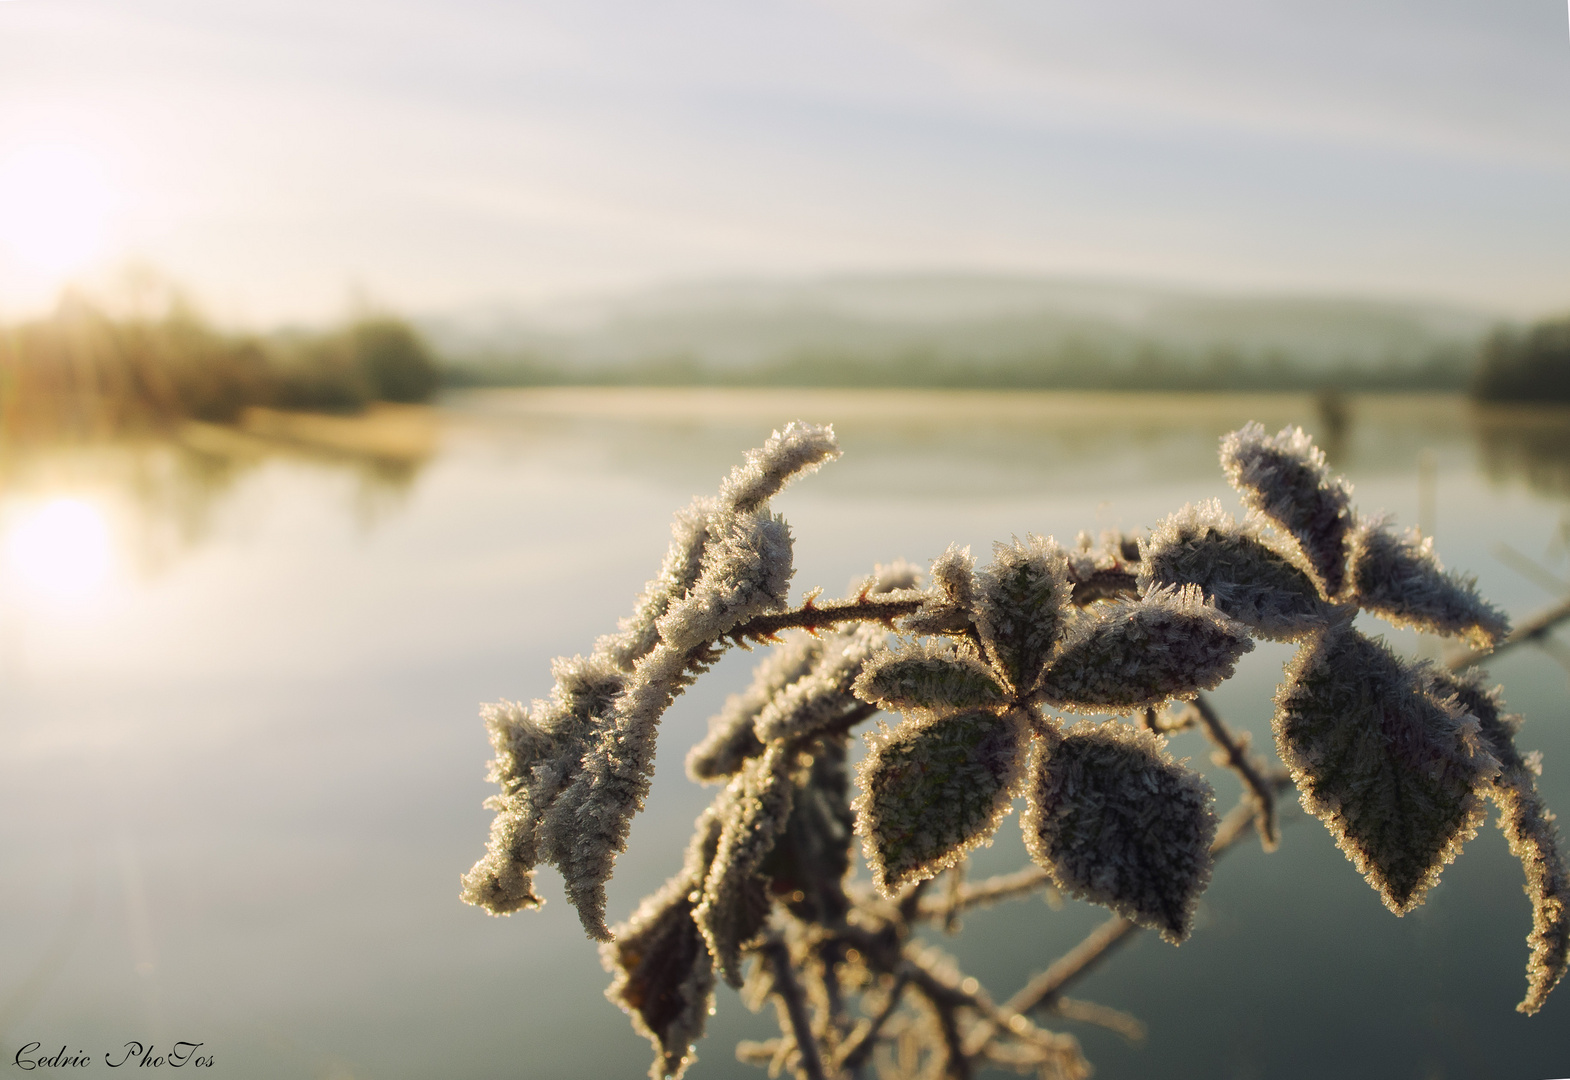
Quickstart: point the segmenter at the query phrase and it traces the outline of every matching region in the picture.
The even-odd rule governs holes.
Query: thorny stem
[[[758,616],[734,628],[727,636],[738,642],[768,640],[786,629],[802,629],[813,632],[847,622],[880,621],[891,624],[892,620],[914,613],[929,599],[929,594],[915,590],[898,590],[886,593],[874,594],[864,592],[854,597],[820,602],[811,597],[795,609]]]
[[[1207,735],[1226,755],[1225,764],[1240,776],[1252,793],[1256,804],[1255,823],[1263,848],[1268,851],[1275,850],[1279,842],[1279,832],[1276,818],[1275,797],[1271,786],[1259,772],[1247,754],[1246,745],[1235,737],[1221,719],[1204,693],[1199,693],[1193,703]]]
[[[801,1071],[808,1080],[827,1080],[816,1039],[813,1033],[804,994],[794,975],[788,947],[781,937],[772,936],[757,946],[760,957],[769,967],[773,990],[785,1007],[791,1026],[797,1049]]]

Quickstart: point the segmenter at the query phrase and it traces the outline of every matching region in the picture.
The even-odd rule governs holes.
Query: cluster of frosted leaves
[[[1213,687],[1232,674],[1238,657],[1253,647],[1245,628],[1205,601],[1198,588],[1155,588],[1131,600],[1119,588],[1084,605],[1075,603],[1075,583],[1115,563],[1125,572],[1137,550],[1116,537],[1096,554],[1087,544],[1072,558],[1044,538],[997,546],[994,564],[975,574],[966,552],[951,548],[933,567],[933,600],[901,624],[903,630],[947,635],[936,640],[910,642],[877,654],[865,664],[853,690],[865,701],[906,714],[904,724],[868,735],[869,751],[860,768],[861,794],[855,803],[857,826],[878,889],[886,895],[938,873],[990,838],[1018,792],[1033,742],[1042,761],[1061,740],[1040,706],[1090,712],[1132,712]],[[1149,883],[1119,874],[1109,863],[1112,884],[1095,895],[1105,903],[1115,897],[1128,910],[1143,910],[1138,891],[1120,893],[1117,881],[1134,890]],[[1162,809],[1169,790],[1149,791],[1140,812],[1156,817],[1186,813],[1186,802]],[[1168,923],[1147,914],[1145,924],[1169,931]],[[1184,887],[1202,888],[1202,876]]]
[[[1480,796],[1501,768],[1476,717],[1461,706],[1455,694],[1441,695],[1430,667],[1401,660],[1384,645],[1343,623],[1321,632],[1288,664],[1286,680],[1278,691],[1274,727],[1278,752],[1291,771],[1307,810],[1324,820],[1339,845],[1392,911],[1401,914],[1415,908],[1485,815]]]
[[[650,785],[659,720],[672,701],[712,659],[726,636],[753,616],[783,608],[792,571],[791,536],[785,523],[768,512],[768,500],[790,480],[839,455],[832,428],[793,424],[774,434],[723,482],[718,498],[696,500],[673,524],[673,541],[659,575],[646,586],[633,616],[622,623],[619,633],[598,640],[592,657],[557,664],[557,686],[550,699],[525,710],[511,706],[492,710],[489,721],[498,756],[491,772],[503,793],[489,804],[498,811],[488,852],[463,878],[463,898],[499,915],[541,903],[531,884],[535,864],[545,860],[561,869],[568,896],[591,937],[607,940],[604,888]]]
[[[1352,537],[1350,566],[1351,588],[1359,606],[1397,625],[1444,635],[1464,637],[1476,648],[1488,648],[1510,630],[1507,618],[1478,595],[1474,579],[1444,572],[1432,548],[1432,538],[1421,538],[1414,532],[1399,536],[1379,521],[1361,524]]]
[[[1570,966],[1570,873],[1553,816],[1542,800],[1535,783],[1540,767],[1536,753],[1524,755],[1515,747],[1514,736],[1522,718],[1504,712],[1499,688],[1485,688],[1481,670],[1474,668],[1460,674],[1435,672],[1435,695],[1453,696],[1457,704],[1479,722],[1482,741],[1501,767],[1487,793],[1500,812],[1499,825],[1506,836],[1511,852],[1522,861],[1526,879],[1525,890],[1533,906],[1533,928],[1529,935],[1528,990],[1517,1010],[1527,1014],[1536,1013]]]
[[[1221,463],[1228,478],[1250,508],[1265,516],[1298,542],[1326,597],[1336,597],[1345,585],[1347,540],[1354,520],[1350,485],[1329,473],[1324,454],[1299,427],[1288,427],[1273,437],[1266,435],[1261,425],[1251,424],[1222,438]]]
[[[1266,534],[1256,519],[1241,525],[1223,510],[1218,499],[1200,504],[1190,504],[1161,522],[1141,546],[1139,586],[1143,592],[1158,587],[1197,585],[1223,613],[1244,624],[1260,636],[1275,640],[1291,640],[1325,625],[1330,610],[1298,547],[1282,544]]]
[[[1156,930],[1174,945],[1188,937],[1197,900],[1209,881],[1213,858],[1210,848],[1217,828],[1211,788],[1200,775],[1173,760],[1155,733],[1116,722],[1077,725],[1057,739],[1038,739],[1026,791],[1028,808],[1023,823],[1028,849],[1064,893],[1105,905],[1138,925]]]

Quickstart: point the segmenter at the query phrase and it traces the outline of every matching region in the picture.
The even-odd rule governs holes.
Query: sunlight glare
[[[20,261],[42,272],[59,273],[76,269],[99,252],[116,196],[100,158],[83,145],[64,141],[29,143],[0,160],[0,243]]]
[[[6,539],[6,559],[10,573],[32,591],[56,598],[81,598],[97,590],[108,576],[111,560],[110,530],[101,511],[83,500],[58,497],[15,523]]]

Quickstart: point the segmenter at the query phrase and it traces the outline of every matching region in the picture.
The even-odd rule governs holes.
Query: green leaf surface
[[[1217,827],[1211,788],[1201,776],[1173,760],[1155,734],[1117,721],[1094,726],[1081,723],[1058,740],[1036,739],[1027,789],[1028,808],[1022,823],[1030,855],[1068,894],[1104,905],[1137,924],[1155,930],[1174,945],[1189,936],[1196,901],[1208,883],[1213,860],[1209,849]]]
[[[1197,587],[1188,586],[1181,590],[1156,589],[1137,601],[1116,601],[1078,620],[1042,679],[1038,695],[1057,707],[1075,711],[1124,713],[1158,705],[1175,696],[1187,696],[1213,687],[1232,675],[1237,659],[1254,647],[1244,628],[1205,602]]]
[[[885,726],[867,736],[869,751],[858,770],[862,792],[855,802],[856,822],[878,891],[889,897],[907,884],[934,876],[989,839],[1008,809],[1019,777],[1027,719],[1023,713],[971,710],[954,715],[909,720],[892,731]]]
[[[1483,819],[1481,791],[1497,772],[1498,764],[1482,740],[1477,722],[1453,702],[1435,698],[1429,671],[1399,659],[1383,643],[1341,625],[1312,638],[1289,665],[1278,696],[1274,727],[1278,751],[1299,787],[1304,808],[1323,820],[1345,853],[1398,915],[1416,906]]]

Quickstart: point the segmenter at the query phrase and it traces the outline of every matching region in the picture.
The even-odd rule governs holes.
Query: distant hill
[[[1474,366],[1479,342],[1499,320],[1493,313],[1434,304],[1296,296],[1230,296],[1126,284],[1043,278],[965,275],[834,276],[804,281],[748,281],[672,287],[548,307],[475,309],[421,320],[420,327],[452,365],[459,381],[625,382],[854,385],[1133,386],[1406,386],[1463,387]]]

